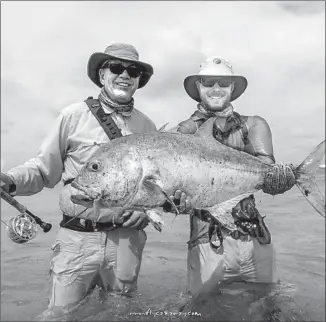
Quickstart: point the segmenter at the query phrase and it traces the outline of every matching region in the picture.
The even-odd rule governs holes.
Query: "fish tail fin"
[[[325,200],[316,183],[315,178],[315,174],[325,154],[325,140],[319,144],[308,156],[295,170],[296,175],[297,177],[296,184],[299,189],[308,201],[315,209],[321,216],[325,217]]]

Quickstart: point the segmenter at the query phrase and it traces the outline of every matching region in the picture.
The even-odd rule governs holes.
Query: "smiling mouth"
[[[132,85],[124,82],[118,82],[116,83],[115,84],[120,87],[127,88],[131,86]]]
[[[214,99],[219,99],[223,98],[223,95],[212,95],[210,96],[209,97],[209,98]]]

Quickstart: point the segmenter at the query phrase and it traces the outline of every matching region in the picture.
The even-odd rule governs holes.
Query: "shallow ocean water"
[[[304,198],[299,190],[295,186],[291,191],[279,196],[271,197],[260,192],[256,194],[256,204],[262,215],[266,215],[266,222],[271,232],[277,254],[276,258],[280,281],[275,285],[269,286],[251,285],[240,283],[228,285],[213,293],[203,295],[195,299],[191,299],[184,293],[186,284],[186,270],[187,242],[189,235],[189,219],[185,216],[179,216],[172,222],[174,216],[166,213],[164,230],[160,234],[151,227],[146,228],[147,238],[139,280],[137,292],[130,297],[121,296],[117,294],[102,294],[98,288],[73,312],[68,316],[57,315],[57,320],[86,321],[203,321],[211,320],[220,321],[325,321],[325,219],[320,216]],[[1,321],[33,321],[47,307],[50,287],[50,281],[48,273],[52,252],[50,248],[54,241],[61,215],[57,204],[60,187],[50,190],[45,190],[36,196],[16,198],[36,215],[53,224],[52,230],[46,234],[39,230],[35,239],[23,245],[14,244],[7,236],[4,223],[1,227]],[[16,210],[1,201],[1,218],[6,221],[17,214]],[[318,173],[318,186],[325,196],[325,168]]]

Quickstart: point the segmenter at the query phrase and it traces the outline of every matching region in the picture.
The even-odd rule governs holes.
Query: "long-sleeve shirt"
[[[37,153],[36,157],[29,160],[22,165],[13,168],[6,173],[12,176],[16,184],[16,195],[31,195],[40,192],[44,187],[53,188],[61,179],[64,181],[76,177],[81,168],[87,161],[91,154],[95,152],[98,147],[95,143],[99,144],[109,142],[109,139],[97,120],[89,109],[85,102],[81,102],[70,105],[62,110],[61,110],[48,134],[43,141]],[[107,107],[103,106],[104,111],[110,115],[121,130],[122,135],[134,133],[144,133],[157,131],[155,124],[146,116],[134,107],[131,116],[125,117],[115,113]],[[70,199],[70,195],[77,192],[69,184],[62,189],[60,196],[60,208],[67,216],[74,216],[84,207],[73,204]]]
[[[273,152],[272,137],[270,128],[266,120],[258,116],[241,116],[241,118],[247,131],[247,142],[244,141],[243,133],[241,129],[239,129],[233,132],[227,137],[223,143],[224,144],[235,149],[254,155],[267,163],[275,163]],[[199,243],[205,243],[209,241],[208,232],[209,223],[201,220],[195,216],[191,216],[190,223],[191,221],[191,235],[189,243],[189,247],[191,248]],[[207,118],[202,118],[199,113],[195,113],[192,117],[182,122],[176,127],[176,131],[186,134],[194,134]],[[246,211],[245,207],[243,207],[247,198],[239,202],[237,206]],[[218,126],[222,126],[221,125],[217,117],[214,123]],[[214,215],[214,211],[210,212]]]
[[[265,119],[259,116],[244,116],[240,115],[248,132],[248,137],[247,135],[248,142],[244,142],[243,134],[241,130],[231,133],[224,143],[225,145],[258,157],[268,163],[275,163],[272,140],[272,134],[269,126]],[[195,113],[194,115],[185,121],[181,122],[176,128],[177,131],[186,134],[194,134],[206,119],[199,116]],[[218,119],[214,122],[218,125]]]

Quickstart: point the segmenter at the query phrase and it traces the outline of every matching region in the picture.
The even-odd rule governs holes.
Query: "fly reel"
[[[10,239],[14,242],[20,244],[26,243],[35,237],[37,233],[38,229],[36,221],[31,216],[26,213],[22,213],[12,218],[11,218],[7,224],[7,232]]]
[[[32,239],[36,236],[38,229],[38,224],[42,229],[46,233],[51,230],[52,226],[50,223],[43,222],[40,218],[31,213],[26,207],[22,205],[7,192],[0,188],[1,198],[18,210],[20,214],[10,219],[8,223],[4,222],[1,218],[1,220],[7,227],[7,232],[10,239],[16,243],[21,244],[25,243]]]

